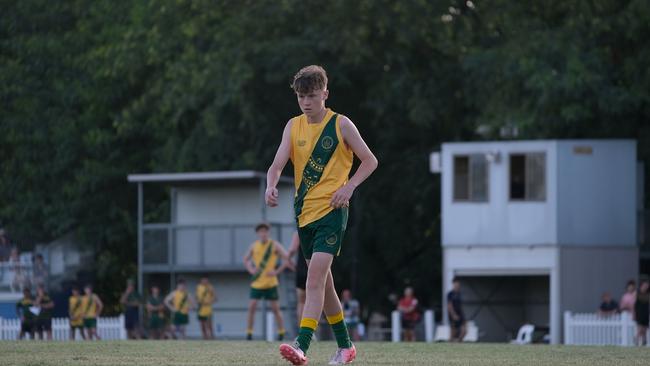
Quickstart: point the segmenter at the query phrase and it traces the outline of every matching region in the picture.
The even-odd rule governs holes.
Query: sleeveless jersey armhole
[[[342,134],[341,127],[340,122],[341,124],[341,119],[344,115],[338,114],[336,118],[336,132],[340,143],[340,147],[341,145],[347,153],[352,151],[348,144],[345,141]]]

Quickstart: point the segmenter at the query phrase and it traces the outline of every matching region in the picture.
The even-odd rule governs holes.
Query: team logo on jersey
[[[298,140],[297,143],[298,146],[301,147],[305,146],[306,144],[306,140]]]
[[[327,236],[326,243],[330,246],[332,246],[336,244],[337,240],[338,239],[336,234],[331,234],[328,238]]]
[[[323,149],[328,150],[329,150],[333,147],[334,143],[333,139],[329,136],[325,136],[322,141],[321,145]]]

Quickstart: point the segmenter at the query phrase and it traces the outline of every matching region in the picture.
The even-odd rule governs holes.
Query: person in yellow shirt
[[[186,335],[186,327],[189,322],[189,310],[196,308],[194,300],[187,290],[185,280],[181,278],[177,281],[177,285],[175,290],[168,294],[164,301],[165,305],[172,312],[173,336],[176,338],[184,339]]]
[[[83,317],[84,311],[82,305],[82,297],[78,287],[74,286],[72,289],[72,293],[69,299],[69,305],[68,310],[70,326],[70,340],[74,340],[76,336],[76,330],[79,330],[82,339],[86,339],[86,337],[83,326]]]
[[[271,309],[275,316],[278,329],[278,339],[282,340],[284,336],[285,332],[282,315],[280,311],[278,302],[279,298],[277,289],[279,282],[277,277],[290,263],[289,258],[287,253],[280,243],[270,238],[270,226],[266,223],[262,223],[256,226],[255,231],[259,239],[252,244],[244,256],[244,264],[247,270],[252,275],[251,282],[250,299],[248,311],[247,332],[247,340],[252,340],[254,320],[258,300],[266,300],[270,301]],[[278,268],[278,259],[282,259],[282,263]]]
[[[275,158],[267,173],[266,203],[271,207],[277,206],[279,193],[277,187],[282,171],[290,159],[293,163],[295,184],[294,208],[301,248],[308,264],[305,302],[298,337],[294,344],[281,344],[280,355],[294,365],[307,365],[306,353],[322,312],[324,312],[336,338],[338,348],[329,364],[348,364],[356,358],[356,349],[350,339],[341,305],[334,284],[330,268],[334,258],[339,255],[346,228],[350,200],[356,188],[371,175],[378,165],[378,161],[364,141],[354,123],[347,117],[324,107],[329,95],[327,73],[321,66],[311,65],[300,69],[294,77],[292,87],[302,114],[289,120],[286,125]],[[361,162],[353,176],[349,178],[355,154]]]
[[[212,320],[213,309],[212,307],[216,300],[216,293],[207,276],[203,276],[196,288],[196,296],[198,307],[198,319],[200,323],[203,339],[214,339],[213,325]]]
[[[103,308],[103,304],[101,300],[93,291],[92,285],[88,284],[84,287],[84,295],[82,298],[81,305],[83,312],[83,325],[86,331],[87,339],[92,341],[93,339],[99,340],[101,339],[97,332],[97,317],[100,315]]]

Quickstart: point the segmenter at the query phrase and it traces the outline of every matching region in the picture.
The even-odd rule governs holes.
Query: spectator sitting
[[[351,337],[354,342],[359,341],[359,335],[358,328],[360,320],[359,316],[360,314],[360,306],[358,301],[352,298],[351,290],[346,289],[342,291],[341,298],[342,307],[344,312],[344,317]]]
[[[37,286],[42,286],[46,287],[47,285],[48,270],[47,266],[44,261],[42,254],[36,254],[33,258],[33,284]]]
[[[622,296],[619,304],[619,308],[621,312],[628,312],[634,315],[634,305],[636,301],[636,282],[633,280],[629,280],[626,285],[626,292]]]
[[[619,308],[618,303],[614,300],[609,292],[605,292],[602,296],[602,302],[599,307],[598,314],[602,316],[608,316],[613,315],[617,313]]]

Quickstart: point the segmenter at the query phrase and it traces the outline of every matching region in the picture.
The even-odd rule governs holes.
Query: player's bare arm
[[[278,203],[278,192],[277,187],[282,171],[286,165],[290,157],[291,151],[291,130],[292,120],[289,120],[284,129],[281,142],[279,146],[272,164],[269,168],[267,174],[267,186],[265,196],[266,204],[271,207],[276,207]]]
[[[354,124],[346,116],[341,116],[340,121],[340,130],[345,143],[361,161],[361,163],[355,173],[345,185],[337,190],[332,197],[330,205],[335,208],[345,207],[349,205],[349,201],[356,188],[371,175],[378,165],[378,161],[365,142]]]
[[[96,316],[99,316],[101,313],[104,307],[103,303],[100,298],[96,295],[93,295],[94,300],[97,305],[96,312]]]
[[[164,300],[164,303],[167,308],[171,311],[173,312],[177,310],[173,304],[173,299],[175,292],[176,291],[173,291],[167,295]]]
[[[254,275],[255,275],[256,271],[256,269],[251,260],[252,257],[253,243],[249,248],[245,255],[243,259],[245,267],[249,273],[249,274]]]
[[[282,264],[275,270],[271,271],[269,271],[268,276],[275,276],[281,273],[288,267],[290,266],[289,256],[287,252],[284,248],[280,243],[274,241],[274,244],[275,250],[277,254],[281,259],[282,260]]]

